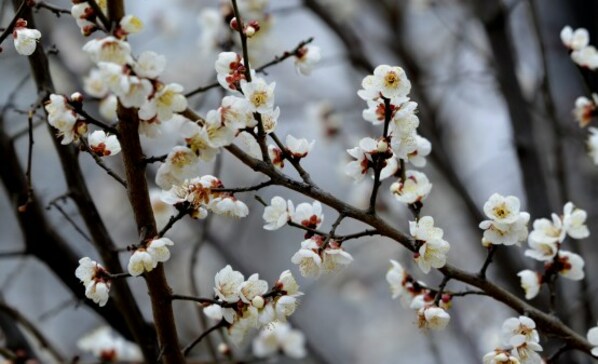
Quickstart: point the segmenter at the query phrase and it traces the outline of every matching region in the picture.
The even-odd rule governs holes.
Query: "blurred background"
[[[252,65],[260,66],[312,36],[323,57],[309,77],[295,73],[292,59],[267,69],[266,81],[276,81],[276,103],[281,110],[277,134],[316,139],[315,148],[302,163],[321,187],[359,207],[367,205],[371,182],[354,183],[342,170],[349,159],[345,150],[356,145],[359,139],[381,133],[360,117],[367,104],[356,95],[362,79],[378,64],[402,65],[413,85],[411,97],[419,103],[420,132],[431,141],[433,151],[424,170],[434,186],[422,213],[433,216],[451,244],[449,263],[473,272],[480,268],[486,255],[478,225],[483,218],[481,206],[493,192],[519,197],[534,219],[561,212],[567,200],[588,211],[590,232],[598,229],[597,171],[586,151],[586,131],[579,128],[571,112],[577,96],[589,96],[588,88],[558,36],[564,25],[588,28],[592,45],[596,39],[598,2],[589,0],[377,0],[286,0],[268,1],[240,0],[242,7],[265,6],[264,32],[250,42]],[[409,253],[390,240],[373,237],[348,242],[345,247],[356,259],[345,271],[314,280],[302,279],[290,259],[303,239],[303,232],[287,227],[271,232],[263,230],[262,207],[251,193],[238,195],[250,208],[250,216],[238,221],[215,216],[207,221],[183,219],[168,235],[176,243],[171,260],[164,266],[174,293],[212,296],[213,275],[228,263],[247,276],[255,272],[272,283],[284,269],[292,269],[305,293],[291,323],[307,335],[309,355],[304,363],[453,363],[480,363],[482,355],[498,346],[501,323],[515,313],[488,298],[475,296],[454,299],[449,328],[441,332],[423,332],[417,328],[415,312],[392,300],[384,277],[391,257],[403,263],[413,275],[434,286],[442,277],[434,272],[425,277],[415,266]],[[0,194],[0,301],[14,308],[31,321],[66,359],[78,355],[90,360],[76,345],[78,339],[107,322],[75,294],[48,261],[65,252],[51,249],[40,253],[25,246],[26,237],[42,229],[38,224],[19,225],[9,186],[14,175],[2,173],[4,188]],[[166,55],[169,64],[161,80],[180,83],[188,91],[215,81],[214,61],[221,50],[236,47],[224,21],[213,23],[206,14],[221,10],[218,1],[126,1],[127,12],[143,19],[145,30],[129,38],[135,55],[149,49]],[[49,228],[65,240],[67,249],[78,258],[84,256],[100,261],[77,206],[68,198],[61,198],[69,189],[41,109],[34,115],[33,186]],[[16,53],[9,36],[0,55],[0,104],[3,135],[13,141],[21,168],[25,169],[28,149],[27,112],[38,99],[27,61]],[[44,8],[34,15],[50,60],[51,72],[58,93],[82,92],[82,78],[93,65],[81,49],[86,40],[68,13],[59,17]],[[92,197],[112,239],[123,249],[138,239],[125,191],[100,169],[87,153],[78,158]],[[562,320],[584,335],[596,323],[598,283],[590,277],[598,277],[598,247],[591,238],[571,246],[585,257],[586,281],[570,283],[559,290],[558,307]],[[515,246],[499,251],[488,275],[520,297],[524,297],[516,273],[525,268],[540,268],[523,256],[523,248]],[[202,174],[215,174],[229,187],[248,186],[263,180],[224,152],[215,163],[203,164]],[[174,302],[181,343],[188,343],[204,330],[198,308],[191,302]],[[406,231],[411,214],[391,197],[388,179],[380,190],[379,207],[387,221]],[[146,155],[164,155],[177,142],[178,120],[162,124],[162,137],[142,140]],[[189,104],[202,115],[218,107],[224,90],[217,88],[189,97]],[[141,280],[128,280],[146,319],[152,318],[146,288]],[[256,193],[268,202],[275,194],[299,202],[312,202],[305,197],[274,186]],[[12,2],[4,0],[0,8],[0,26],[6,26],[13,16]],[[209,361],[207,345],[216,346],[222,339],[217,335],[196,349],[195,357]],[[358,231],[364,227],[346,221],[339,229],[340,234]],[[106,161],[118,174],[124,174],[119,156]],[[325,207],[324,231],[337,215]],[[7,169],[14,156],[2,154],[0,169]],[[592,359],[573,355],[562,361],[585,363]],[[531,303],[547,308],[545,291]],[[558,347],[543,338],[545,350],[552,353]],[[52,0],[57,7],[70,8],[68,1]],[[157,166],[150,168],[148,177],[152,186]],[[38,233],[34,244],[45,245],[45,237]],[[451,282],[449,289],[462,290],[464,285]],[[96,114],[97,102],[90,100],[88,107]],[[126,265],[129,253],[121,253],[121,262]],[[241,358],[247,348],[235,348]]]

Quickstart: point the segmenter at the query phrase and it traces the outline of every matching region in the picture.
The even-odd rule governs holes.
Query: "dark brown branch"
[[[203,298],[191,296],[175,294],[174,293],[171,297],[172,300],[180,300],[193,301],[204,304],[215,304],[220,303],[216,300],[207,298]]]
[[[160,238],[164,236],[176,223],[189,214],[190,210],[186,209],[182,209],[175,215],[170,217],[169,221],[168,222],[160,231],[157,236]]]
[[[18,7],[16,7],[15,13],[12,19],[0,36],[0,44],[11,34],[12,34],[13,29],[18,19],[20,18],[21,14],[26,7],[27,0],[23,0]],[[29,25],[30,27],[33,25]]]
[[[260,183],[253,186],[234,188],[215,188],[210,191],[214,192],[218,192],[237,193],[246,192],[257,191],[263,188],[270,186],[274,184],[272,181],[266,181],[261,183]]]
[[[118,134],[118,130],[115,128],[95,118],[85,111],[80,105],[74,104],[70,103],[75,109],[76,112],[80,115],[84,117],[87,123],[97,126],[106,132],[112,134]]]
[[[142,162],[144,158],[138,131],[139,121],[136,109],[128,109],[119,104],[117,109],[119,136],[122,149],[122,155],[126,174],[128,198],[133,211],[138,233],[144,242],[154,238],[158,235],[150,201],[146,173],[146,164]],[[184,363],[184,359],[178,347],[178,338],[172,306],[170,299],[171,291],[166,279],[163,264],[159,264],[156,268],[144,275],[148,288],[151,302],[154,321],[165,363]],[[152,361],[157,360],[157,353]]]
[[[62,146],[57,138],[52,138],[59,157],[66,181],[74,201],[89,232],[106,268],[112,272],[119,272],[123,271],[115,245],[111,238],[87,187],[78,160],[78,152],[74,146]],[[114,305],[109,302],[110,310],[105,307],[99,310],[100,314],[109,316],[109,323],[124,336],[138,343],[146,361],[150,364],[154,362],[157,351],[157,344],[154,328],[147,324],[125,280],[118,280],[112,283],[111,289]],[[73,273],[77,266],[77,259],[73,252],[59,253],[48,248],[35,246],[40,258],[53,268],[61,278],[78,297],[84,297],[84,291]],[[28,59],[38,93],[45,100],[55,91],[49,68],[48,60],[42,44],[38,44],[34,53]],[[35,27],[33,16],[30,8],[25,8],[22,15],[31,27]],[[40,226],[40,233],[42,234],[48,230],[41,230],[42,222],[28,221],[26,226]],[[43,220],[41,213],[36,213],[30,219]],[[21,2],[13,0],[13,6],[17,7]],[[72,259],[73,263],[65,264],[66,259]],[[49,130],[53,136],[53,129],[48,125]],[[99,307],[92,303],[94,310]],[[46,241],[42,237],[36,241]],[[68,249],[65,245],[61,250]],[[109,4],[116,2],[111,0]]]
[[[376,153],[375,157],[374,168],[374,180],[372,190],[370,197],[368,212],[371,214],[376,214],[376,202],[377,200],[379,187],[381,186],[380,175],[383,168],[385,160],[382,155]],[[390,108],[391,106],[390,99],[384,98],[384,109],[385,113],[384,128],[382,135],[383,138],[387,138],[388,134],[389,125],[392,117],[392,112]],[[401,165],[401,173],[403,176],[404,170],[404,161]]]
[[[164,155],[148,157],[143,159],[143,161],[145,164],[149,164],[159,162],[163,162],[167,159],[168,155],[169,154],[164,154]]]

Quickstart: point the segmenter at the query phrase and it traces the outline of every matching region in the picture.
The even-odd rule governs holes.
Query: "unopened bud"
[[[253,298],[252,303],[252,304],[255,308],[260,309],[264,307],[265,302],[263,297],[261,296],[257,296]]]
[[[253,37],[255,35],[256,31],[256,29],[251,26],[246,26],[244,30],[245,35],[249,38]]]
[[[70,100],[73,102],[78,103],[82,103],[84,99],[84,97],[80,92],[76,92],[72,94],[71,93]]]
[[[238,32],[239,28],[238,22],[236,17],[233,17],[230,21],[229,26],[230,24],[231,29],[232,29]]]
[[[230,355],[230,348],[227,344],[223,343],[220,343],[218,346],[218,350],[221,354],[226,356]]]

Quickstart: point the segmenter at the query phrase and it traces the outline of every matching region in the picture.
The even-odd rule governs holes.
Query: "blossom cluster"
[[[282,273],[270,291],[268,287],[268,283],[260,279],[258,274],[253,274],[246,281],[242,273],[234,270],[228,265],[216,273],[214,290],[216,297],[215,301],[204,308],[204,313],[209,317],[215,320],[221,321],[226,324],[228,333],[234,344],[241,344],[249,330],[262,328],[274,322],[286,322],[288,317],[294,313],[298,304],[298,299],[303,293],[299,291],[299,287],[291,272],[287,270]],[[297,344],[302,344],[302,340],[291,339]]]
[[[589,33],[587,29],[581,28],[574,30],[569,26],[565,26],[560,33],[561,40],[571,53],[571,59],[579,66],[594,71],[598,68],[598,50],[593,46],[589,45]],[[598,94],[592,93],[590,97],[583,96],[579,96],[575,101],[573,112],[574,117],[581,128],[588,126],[597,114],[598,102]],[[586,142],[589,154],[594,164],[598,165],[598,128],[593,127],[589,127],[589,135]]]
[[[543,351],[542,347],[539,343],[540,339],[535,322],[527,316],[511,317],[503,322],[502,329],[502,339],[504,347],[498,348],[493,351],[486,354],[483,358],[483,364],[497,364],[501,363],[516,364],[522,363],[529,364],[541,364],[543,361],[538,352]]]
[[[57,94],[51,94],[44,107],[47,113],[48,123],[58,131],[58,136],[61,137],[61,144],[69,144],[74,141],[78,141],[80,137],[86,135],[88,130],[87,125],[84,118],[79,115],[74,109],[73,104],[80,94],[75,93],[68,99],[64,96]]]
[[[162,237],[163,238],[153,239],[139,247],[135,250],[129,260],[128,267],[128,271],[131,276],[138,276],[146,272],[152,271],[160,262],[164,262],[170,259],[170,252],[168,246],[173,246],[174,242],[168,238]]]
[[[360,182],[371,170],[374,174],[378,168],[380,180],[393,176],[402,174],[400,161],[409,162],[417,167],[423,167],[426,163],[425,157],[431,152],[431,145],[428,140],[418,135],[417,130],[420,121],[415,112],[418,104],[409,99],[408,95],[411,89],[411,84],[404,71],[401,67],[393,67],[386,65],[382,65],[375,68],[373,75],[366,76],[362,82],[363,89],[358,91],[358,96],[367,102],[368,108],[363,111],[363,118],[372,124],[384,126],[384,135],[378,139],[364,138],[359,142],[358,146],[347,151],[354,160],[348,163],[345,168],[345,172],[355,180]],[[425,175],[421,172],[407,171],[406,176],[391,186],[391,191],[400,202],[408,204],[419,202],[426,198],[431,189],[431,185]]]
[[[206,175],[201,177],[196,177],[189,179],[185,179],[181,185],[174,185],[168,190],[163,190],[161,196],[162,201],[179,209],[188,211],[190,216],[196,219],[202,219],[207,217],[209,211],[219,215],[234,217],[246,217],[249,212],[247,205],[235,197],[232,193],[218,191],[215,189],[221,189],[225,187],[218,178],[210,175]]]
[[[321,203],[315,200],[312,204],[302,203],[295,208],[291,200],[285,201],[282,197],[276,196],[271,199],[271,204],[265,207],[263,215],[265,221],[264,230],[276,230],[290,222],[308,229],[300,248],[291,258],[291,262],[298,265],[301,273],[305,277],[317,278],[323,273],[328,273],[338,271],[352,262],[354,258],[342,248],[341,243],[330,236],[324,236],[310,231],[320,228],[324,218]]]
[[[485,214],[489,219],[481,222],[479,226],[484,232],[482,242],[483,246],[496,245],[512,245],[517,244],[526,239],[528,234],[528,224],[530,217],[529,213],[520,211],[520,202],[518,198],[514,196],[504,196],[494,193],[484,205],[483,209]]]
[[[545,263],[544,274],[530,270],[524,270],[518,273],[521,280],[521,284],[525,291],[527,299],[533,299],[539,292],[542,284],[552,275],[557,273],[562,277],[572,280],[580,280],[584,278],[584,261],[582,257],[572,252],[562,250],[561,246],[567,236],[573,239],[583,239],[591,235],[586,224],[587,212],[578,208],[572,203],[568,202],[564,206],[562,215],[552,214],[551,220],[544,218],[536,219],[533,224],[533,229],[529,235],[528,240],[529,249],[525,250],[525,255],[531,258]]]
[[[79,265],[75,272],[75,276],[82,282],[85,287],[85,295],[95,303],[102,307],[106,304],[109,298],[109,292],[111,284],[110,275],[103,266],[87,257],[79,259]]]
[[[434,226],[434,219],[429,216],[424,216],[415,221],[409,222],[410,233],[416,241],[418,251],[415,255],[415,260],[422,271],[427,274],[433,268],[442,268],[446,263],[446,256],[450,248],[450,244],[443,239],[443,229]]]
[[[418,325],[422,328],[438,330],[443,329],[447,326],[450,320],[450,316],[446,310],[451,307],[451,295],[446,293],[442,294],[437,304],[435,301],[437,292],[430,290],[422,283],[417,281],[411,276],[406,271],[401,264],[394,260],[390,260],[391,266],[386,275],[386,279],[390,286],[393,300],[399,297],[404,305],[409,307],[417,312],[418,321]]]

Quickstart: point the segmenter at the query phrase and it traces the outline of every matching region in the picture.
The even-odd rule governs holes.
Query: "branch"
[[[62,14],[66,14],[71,15],[71,10],[69,9],[61,8],[55,5],[48,3],[45,1],[36,1],[34,7],[35,11],[39,11],[39,9],[43,8],[48,10],[56,15],[56,17],[60,17]]]
[[[126,189],[127,188],[127,184],[125,180],[117,174],[111,169],[105,165],[103,159],[94,152],[87,143],[84,137],[80,138],[81,143],[85,150],[94,160],[96,164],[106,172],[110,176],[120,184]]]
[[[12,19],[0,36],[0,44],[11,34],[16,23],[24,9],[26,8],[27,0],[23,0],[15,11],[15,13]]]
[[[257,191],[265,187],[275,184],[270,180],[255,185],[253,186],[234,188],[217,188],[211,189],[211,191],[216,192],[238,193],[245,192]]]
[[[194,341],[189,344],[184,348],[183,347],[182,354],[186,357],[192,349],[196,345],[207,336],[214,331],[224,327],[227,325],[226,321],[222,320],[222,321],[215,325],[210,328],[197,337]]]

